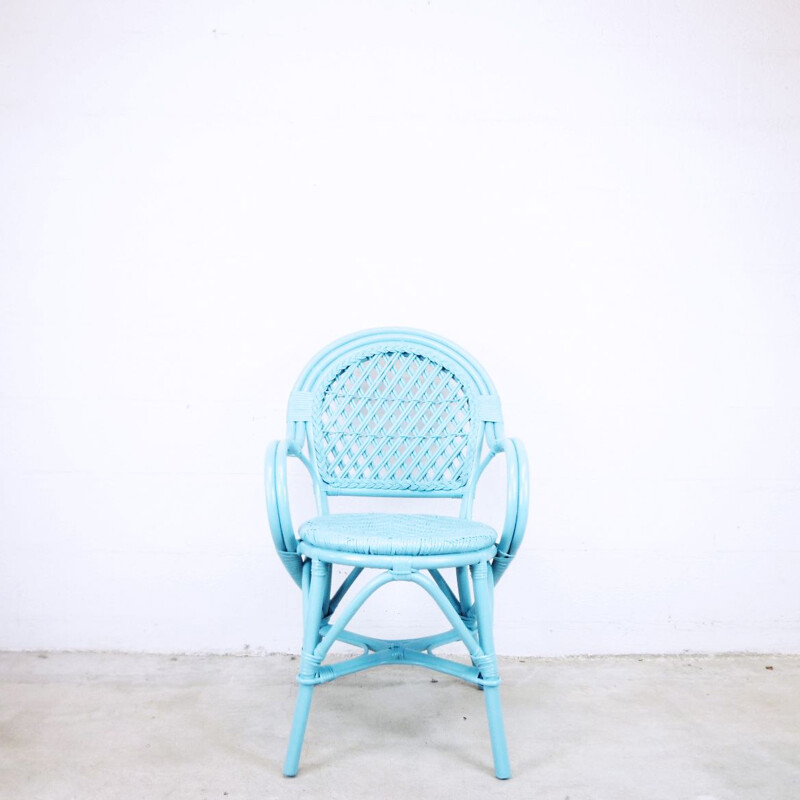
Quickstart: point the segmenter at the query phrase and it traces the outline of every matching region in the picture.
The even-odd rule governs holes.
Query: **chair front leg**
[[[300,670],[298,677],[299,686],[293,722],[283,772],[285,776],[292,777],[297,774],[302,747],[307,724],[314,687],[320,661],[314,657],[314,652],[320,640],[320,628],[324,605],[326,605],[330,584],[331,565],[316,559],[311,562],[310,587],[305,609],[304,636]]]
[[[488,561],[471,566],[474,588],[480,647],[483,654],[473,661],[480,670],[482,678],[488,682],[483,685],[496,777],[500,779],[509,779],[511,775],[499,690],[499,674],[493,636],[493,596],[492,573]]]

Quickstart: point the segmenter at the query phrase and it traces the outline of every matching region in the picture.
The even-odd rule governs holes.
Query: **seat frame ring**
[[[304,557],[320,560],[327,563],[338,564],[356,567],[392,570],[401,564],[403,569],[422,570],[469,566],[493,559],[497,552],[495,545],[479,550],[460,553],[427,555],[384,555],[362,554],[323,548],[302,541],[298,543],[297,552]]]

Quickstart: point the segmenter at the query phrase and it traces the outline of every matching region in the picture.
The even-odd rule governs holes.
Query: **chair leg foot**
[[[484,693],[496,778],[505,780],[511,778],[511,772],[500,700],[499,687],[484,687]]]
[[[309,715],[314,686],[300,684],[297,699],[291,732],[282,774],[287,777],[294,777],[298,771],[303,742]]]

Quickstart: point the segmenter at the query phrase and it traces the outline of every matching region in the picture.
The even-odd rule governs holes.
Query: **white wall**
[[[261,463],[265,442],[282,435],[285,399],[298,370],[321,345],[352,330],[393,323],[431,329],[459,342],[483,361],[503,395],[508,430],[529,445],[534,490],[529,539],[498,590],[498,648],[503,653],[540,654],[754,650],[800,652],[800,369],[800,12],[794,2],[383,2],[291,3],[17,0],[0,9],[0,253],[2,258],[0,647],[172,651],[297,650],[300,641],[299,596],[271,549],[262,498]],[[405,586],[366,612],[372,630],[399,625],[391,600],[406,600]],[[484,498],[484,513],[497,520],[500,508]]]

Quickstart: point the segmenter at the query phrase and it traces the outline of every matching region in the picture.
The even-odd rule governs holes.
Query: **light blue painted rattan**
[[[493,639],[493,590],[523,540],[528,508],[528,478],[525,452],[521,442],[504,436],[499,399],[485,371],[458,346],[432,334],[400,327],[365,331],[339,340],[321,351],[304,369],[289,398],[286,440],[269,444],[266,457],[265,482],[270,528],[278,553],[304,597],[304,632],[296,708],[284,768],[287,777],[297,773],[314,686],[380,664],[407,664],[426,667],[481,686],[485,698],[496,777],[511,777],[499,693],[500,682]],[[412,582],[432,596],[450,626],[442,633],[411,640],[384,640],[357,634],[347,627],[362,604],[381,586],[395,580]],[[334,495],[459,498],[459,517],[412,514],[330,514],[327,499]],[[507,473],[506,516],[500,533],[470,518],[476,486],[488,462],[501,451],[505,456]],[[294,531],[288,503],[287,457],[298,457],[312,476],[318,515]],[[436,648],[457,640],[465,644],[473,665],[467,666],[433,654]],[[323,664],[330,648],[337,640],[361,647],[364,653],[341,663]],[[332,588],[332,564],[353,567],[339,587]],[[375,571],[371,580],[353,590],[354,582],[365,569]],[[352,588],[355,596],[341,604]],[[442,571],[452,570],[450,582]]]

